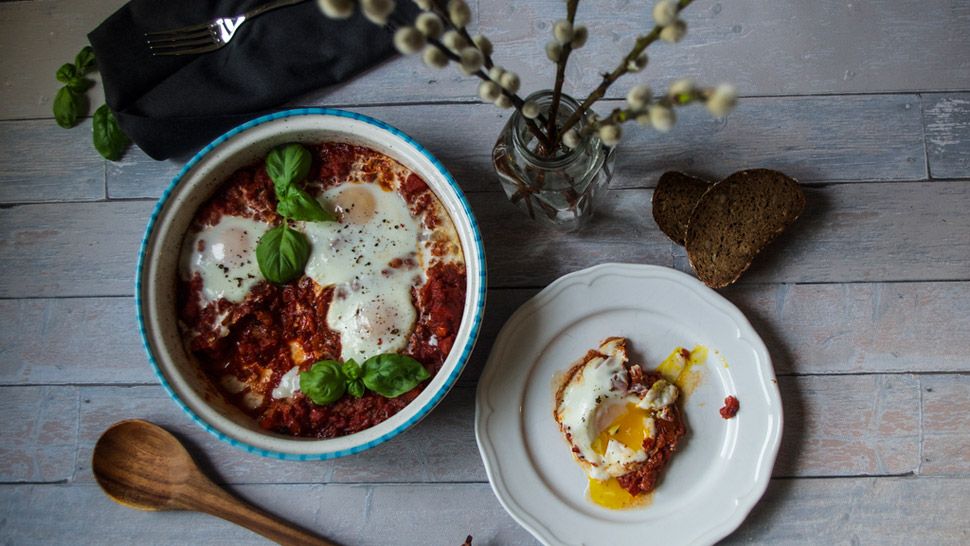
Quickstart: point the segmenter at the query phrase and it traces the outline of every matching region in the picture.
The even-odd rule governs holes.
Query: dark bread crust
[[[661,176],[652,197],[652,212],[654,220],[663,233],[682,247],[685,243],[685,237],[689,219],[694,208],[704,193],[708,191],[713,184],[704,180],[676,171],[668,171]]]
[[[686,234],[686,248],[689,261],[699,279],[712,288],[720,288],[735,282],[750,266],[755,256],[799,217],[805,205],[805,196],[797,181],[777,171],[766,169],[753,169],[735,173],[714,185],[699,200],[690,217]]]

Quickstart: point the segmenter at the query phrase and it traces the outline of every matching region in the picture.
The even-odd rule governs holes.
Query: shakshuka
[[[310,253],[302,276],[281,286],[265,280],[257,263],[256,248],[263,234],[285,221],[278,213],[274,187],[263,162],[235,171],[197,212],[183,242],[178,283],[179,317],[184,343],[221,394],[267,429],[288,435],[325,438],[354,433],[386,420],[415,399],[430,379],[392,399],[367,390],[360,398],[346,394],[330,405],[315,405],[300,389],[299,375],[321,360],[364,362],[370,356],[389,353],[405,355],[421,363],[433,379],[452,349],[465,307],[466,273],[460,242],[454,224],[439,199],[418,175],[382,153],[356,145],[330,142],[305,146],[312,157],[309,175],[299,185],[336,218],[327,222],[289,222],[310,242]]]

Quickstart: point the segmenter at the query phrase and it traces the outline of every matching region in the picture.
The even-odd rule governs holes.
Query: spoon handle
[[[283,545],[337,546],[336,544],[299,529],[242,501],[215,484],[205,479],[205,483],[196,484],[191,494],[182,499],[187,508],[207,513],[247,528],[273,541]]]

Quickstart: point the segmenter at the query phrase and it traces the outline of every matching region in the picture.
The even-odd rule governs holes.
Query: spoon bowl
[[[198,470],[193,459],[178,439],[162,428],[142,420],[129,420],[117,423],[102,434],[95,447],[92,463],[93,472],[98,483],[112,500],[130,508],[151,511],[182,508],[177,504],[186,484],[192,477],[205,479]]]
[[[336,546],[330,542],[295,528],[282,521],[243,502],[215,484],[204,475],[180,441],[163,428],[143,420],[127,420],[116,423],[103,433],[95,447],[92,459],[92,470],[99,485],[112,500],[126,507],[147,511],[170,510],[192,510],[207,513],[243,526],[281,544],[305,544],[323,546]]]

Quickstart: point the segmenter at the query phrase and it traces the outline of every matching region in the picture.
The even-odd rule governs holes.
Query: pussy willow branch
[[[535,136],[542,146],[552,146],[548,137],[532,119],[524,118],[529,129]],[[427,38],[428,43],[440,50],[448,57],[450,61],[460,64],[460,57],[443,44],[437,39]],[[520,111],[524,101],[517,94],[510,91],[501,86],[498,82],[493,82],[500,87],[502,94],[509,98],[512,102],[515,108]],[[485,72],[480,69],[471,75],[473,75],[484,81],[493,81]]]
[[[635,61],[646,48],[658,39],[663,27],[656,25],[649,34],[639,37],[631,50],[611,73],[604,75],[603,80],[600,84],[583,102],[580,106],[567,120],[559,130],[561,134],[566,132],[582,119],[591,106],[604,96],[606,92],[612,84],[628,71],[629,64]],[[678,0],[677,7],[678,13],[691,4],[693,0]]]
[[[644,110],[636,110],[632,108],[615,108],[606,118],[596,123],[585,125],[580,134],[584,136],[594,133],[603,124],[619,124],[636,119],[639,116],[647,112]],[[654,103],[668,108],[683,107],[693,103],[706,101],[712,93],[713,89],[700,89],[678,98],[664,97],[660,98]]]
[[[468,44],[475,46],[482,53],[484,65],[486,70],[491,69],[494,65],[490,55],[487,54],[475,45],[472,37],[466,27],[459,27],[452,22],[450,17],[444,8],[441,6],[439,1],[435,0],[431,2],[431,12],[435,14],[449,27],[457,31]]]
[[[572,49],[572,43],[571,41],[564,45],[559,59],[557,63],[557,68],[555,84],[546,127],[546,133],[552,142],[556,142],[558,138],[558,129],[556,126],[564,81],[564,75],[567,62]],[[567,0],[567,20],[572,27],[574,22],[579,0]]]

